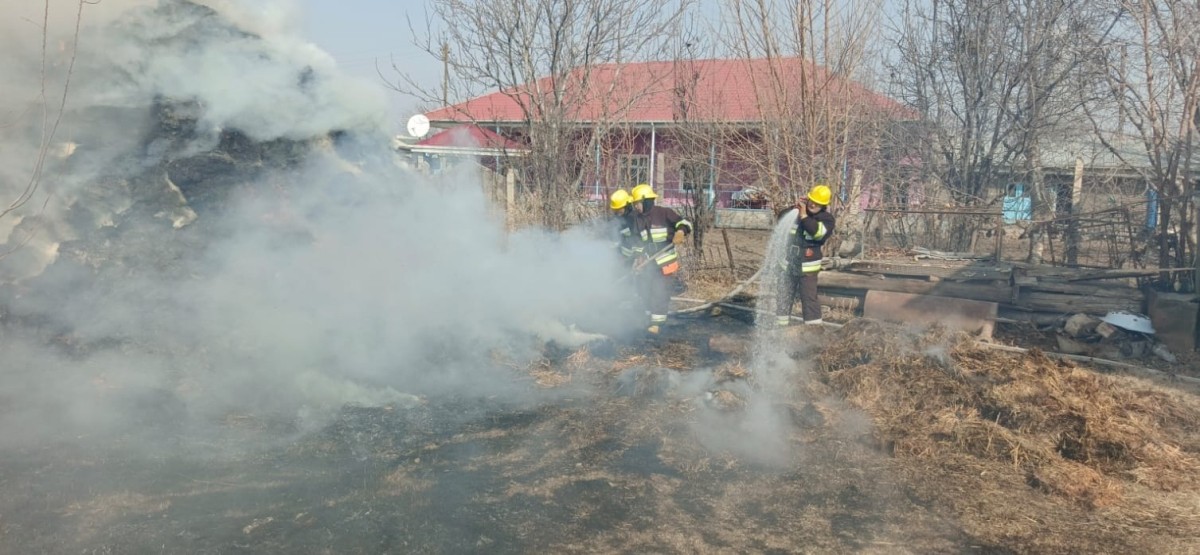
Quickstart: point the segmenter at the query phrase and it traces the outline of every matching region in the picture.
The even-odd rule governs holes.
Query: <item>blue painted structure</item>
[[[1031,199],[1025,192],[1023,184],[1018,183],[1012,185],[1010,194],[1002,198],[1002,210],[1005,223],[1014,223],[1018,221],[1028,221],[1032,219],[1032,204]]]

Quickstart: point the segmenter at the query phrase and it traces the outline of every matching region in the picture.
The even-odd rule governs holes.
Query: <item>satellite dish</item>
[[[430,122],[427,117],[421,114],[418,114],[411,117],[407,123],[407,130],[410,135],[415,138],[422,138],[430,131]]]

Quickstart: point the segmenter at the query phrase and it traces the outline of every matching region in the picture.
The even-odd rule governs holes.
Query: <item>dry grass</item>
[[[837,342],[830,342],[817,359],[829,385],[854,405],[873,415],[878,439],[898,456],[933,460],[964,453],[977,463],[1001,462],[1024,475],[1029,486],[1095,508],[1115,505],[1131,483],[1165,491],[1197,486],[1196,472],[1200,467],[1200,409],[1192,399],[1130,379],[1105,376],[1039,354],[1017,355],[980,350],[967,337],[935,329],[918,337],[896,327],[858,319],[842,329]]]

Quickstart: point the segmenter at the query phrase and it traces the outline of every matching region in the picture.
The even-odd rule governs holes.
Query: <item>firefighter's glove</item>
[[[682,245],[685,240],[685,232],[682,230],[676,230],[673,239],[673,244],[677,246]]]

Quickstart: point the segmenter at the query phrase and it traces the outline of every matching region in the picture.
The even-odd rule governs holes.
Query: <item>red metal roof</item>
[[[467,148],[510,151],[525,151],[528,147],[499,135],[493,131],[474,125],[459,125],[435,134],[418,142],[415,146],[424,147]]]
[[[895,101],[851,80],[835,76],[825,69],[801,58],[719,59],[672,62],[651,62],[601,65],[573,71],[562,89],[570,109],[567,120],[584,123],[594,121],[619,121],[633,123],[692,121],[749,122],[785,117],[784,111],[800,104],[802,90],[823,101],[834,100],[834,107],[867,116],[871,111],[897,119],[911,119],[914,113]],[[436,123],[465,122],[508,123],[524,121],[526,117],[521,104],[534,105],[529,100],[553,91],[553,80],[547,76],[529,86],[492,93],[427,113],[427,118]]]

